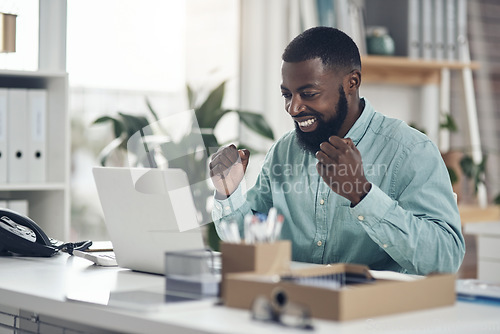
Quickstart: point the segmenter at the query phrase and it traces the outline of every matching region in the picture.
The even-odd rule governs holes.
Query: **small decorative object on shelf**
[[[0,53],[10,53],[16,51],[16,21],[17,15],[13,14],[3,13],[0,12]]]
[[[366,39],[367,45],[367,50],[368,54],[379,55],[393,55],[395,50],[395,46],[394,41],[388,33],[387,28],[378,26],[374,27],[367,28],[367,35]]]

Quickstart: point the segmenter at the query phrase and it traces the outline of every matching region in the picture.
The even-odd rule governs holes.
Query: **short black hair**
[[[303,32],[292,40],[285,49],[281,59],[286,62],[300,62],[316,58],[320,58],[325,67],[335,70],[343,70],[349,72],[355,69],[361,70],[361,62],[358,48],[352,39],[346,34],[340,30],[330,27],[313,27]]]

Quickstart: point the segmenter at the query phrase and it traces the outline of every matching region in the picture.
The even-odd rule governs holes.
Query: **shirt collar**
[[[369,102],[366,98],[362,98],[365,102],[365,106],[360,116],[345,136],[345,138],[351,138],[354,144],[357,145],[364,135],[375,113],[375,111]]]

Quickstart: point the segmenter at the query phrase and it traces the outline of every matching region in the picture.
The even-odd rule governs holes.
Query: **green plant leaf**
[[[449,167],[447,167],[450,178],[451,184],[456,184],[454,183],[458,182],[458,178],[457,174],[453,168]]]
[[[223,115],[226,111],[221,109],[225,88],[225,80],[216,88],[210,92],[206,100],[202,103],[200,107],[195,109],[195,113],[197,118],[198,124],[200,128],[209,128],[213,129],[219,120]]]
[[[274,135],[272,130],[266,122],[263,116],[260,114],[244,111],[237,111],[235,111],[239,114],[240,119],[247,127],[261,135],[272,140],[274,139]]]
[[[460,166],[465,176],[474,181],[475,189],[476,193],[480,183],[484,184],[485,180],[485,176],[487,157],[488,156],[484,155],[482,161],[478,164],[475,163],[470,155],[465,155],[460,161]]]
[[[104,117],[100,117],[93,122],[93,124],[97,124],[109,122],[112,122],[113,125],[114,137],[118,139],[125,130],[125,126],[122,121],[116,118],[109,116],[102,116]]]
[[[142,129],[144,129],[144,134],[146,135],[150,135],[152,134],[149,128],[145,128],[149,125],[149,122],[146,117],[127,114],[120,112],[119,111],[119,115],[122,117],[125,127],[125,129],[127,133],[127,139],[131,137],[133,135],[138,131]]]
[[[216,137],[214,134],[202,134],[202,136],[205,146],[207,154],[210,154],[213,149],[213,148],[217,148],[220,146]]]
[[[467,155],[465,155],[460,161],[460,165],[465,176],[469,178],[473,178],[474,173],[475,165],[471,156]]]
[[[153,108],[148,98],[146,96],[145,100],[146,104],[148,108],[148,109],[153,116],[156,121],[159,121],[160,120],[157,114]]]
[[[439,127],[443,129],[447,129],[451,132],[456,132],[458,131],[458,127],[454,119],[451,115],[452,114],[444,114],[444,116],[445,120],[439,124]]]
[[[500,192],[499,195],[498,193],[494,199],[494,203],[498,205],[500,205]]]

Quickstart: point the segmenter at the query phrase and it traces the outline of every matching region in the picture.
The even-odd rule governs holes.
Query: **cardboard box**
[[[245,272],[254,272],[260,274],[274,273],[283,271],[289,269],[291,258],[291,243],[288,239],[271,243],[265,243],[247,244],[241,243],[237,244],[233,243],[221,243],[222,263],[222,270],[223,276],[228,273]]]
[[[222,265],[221,271],[222,275],[221,290],[221,297],[224,298],[224,282],[226,275],[230,273],[247,272],[253,272],[257,274],[269,274],[288,270],[291,262],[291,243],[288,239],[271,243],[259,243],[253,244],[237,243],[221,243]]]
[[[364,266],[347,264],[335,264],[335,265],[301,269],[281,272],[281,276],[277,274],[264,275],[255,273],[239,273],[227,274],[224,287],[224,302],[226,306],[247,309],[251,309],[254,299],[258,296],[264,296],[271,300],[279,294],[291,302],[302,305],[308,309],[312,317],[340,321],[371,317],[450,305],[454,304],[456,298],[455,293],[455,274],[437,274],[410,281],[378,279],[369,283],[354,284],[335,289],[301,284],[281,279],[284,276],[313,276],[343,273],[362,275],[369,281],[371,277],[368,268]]]

